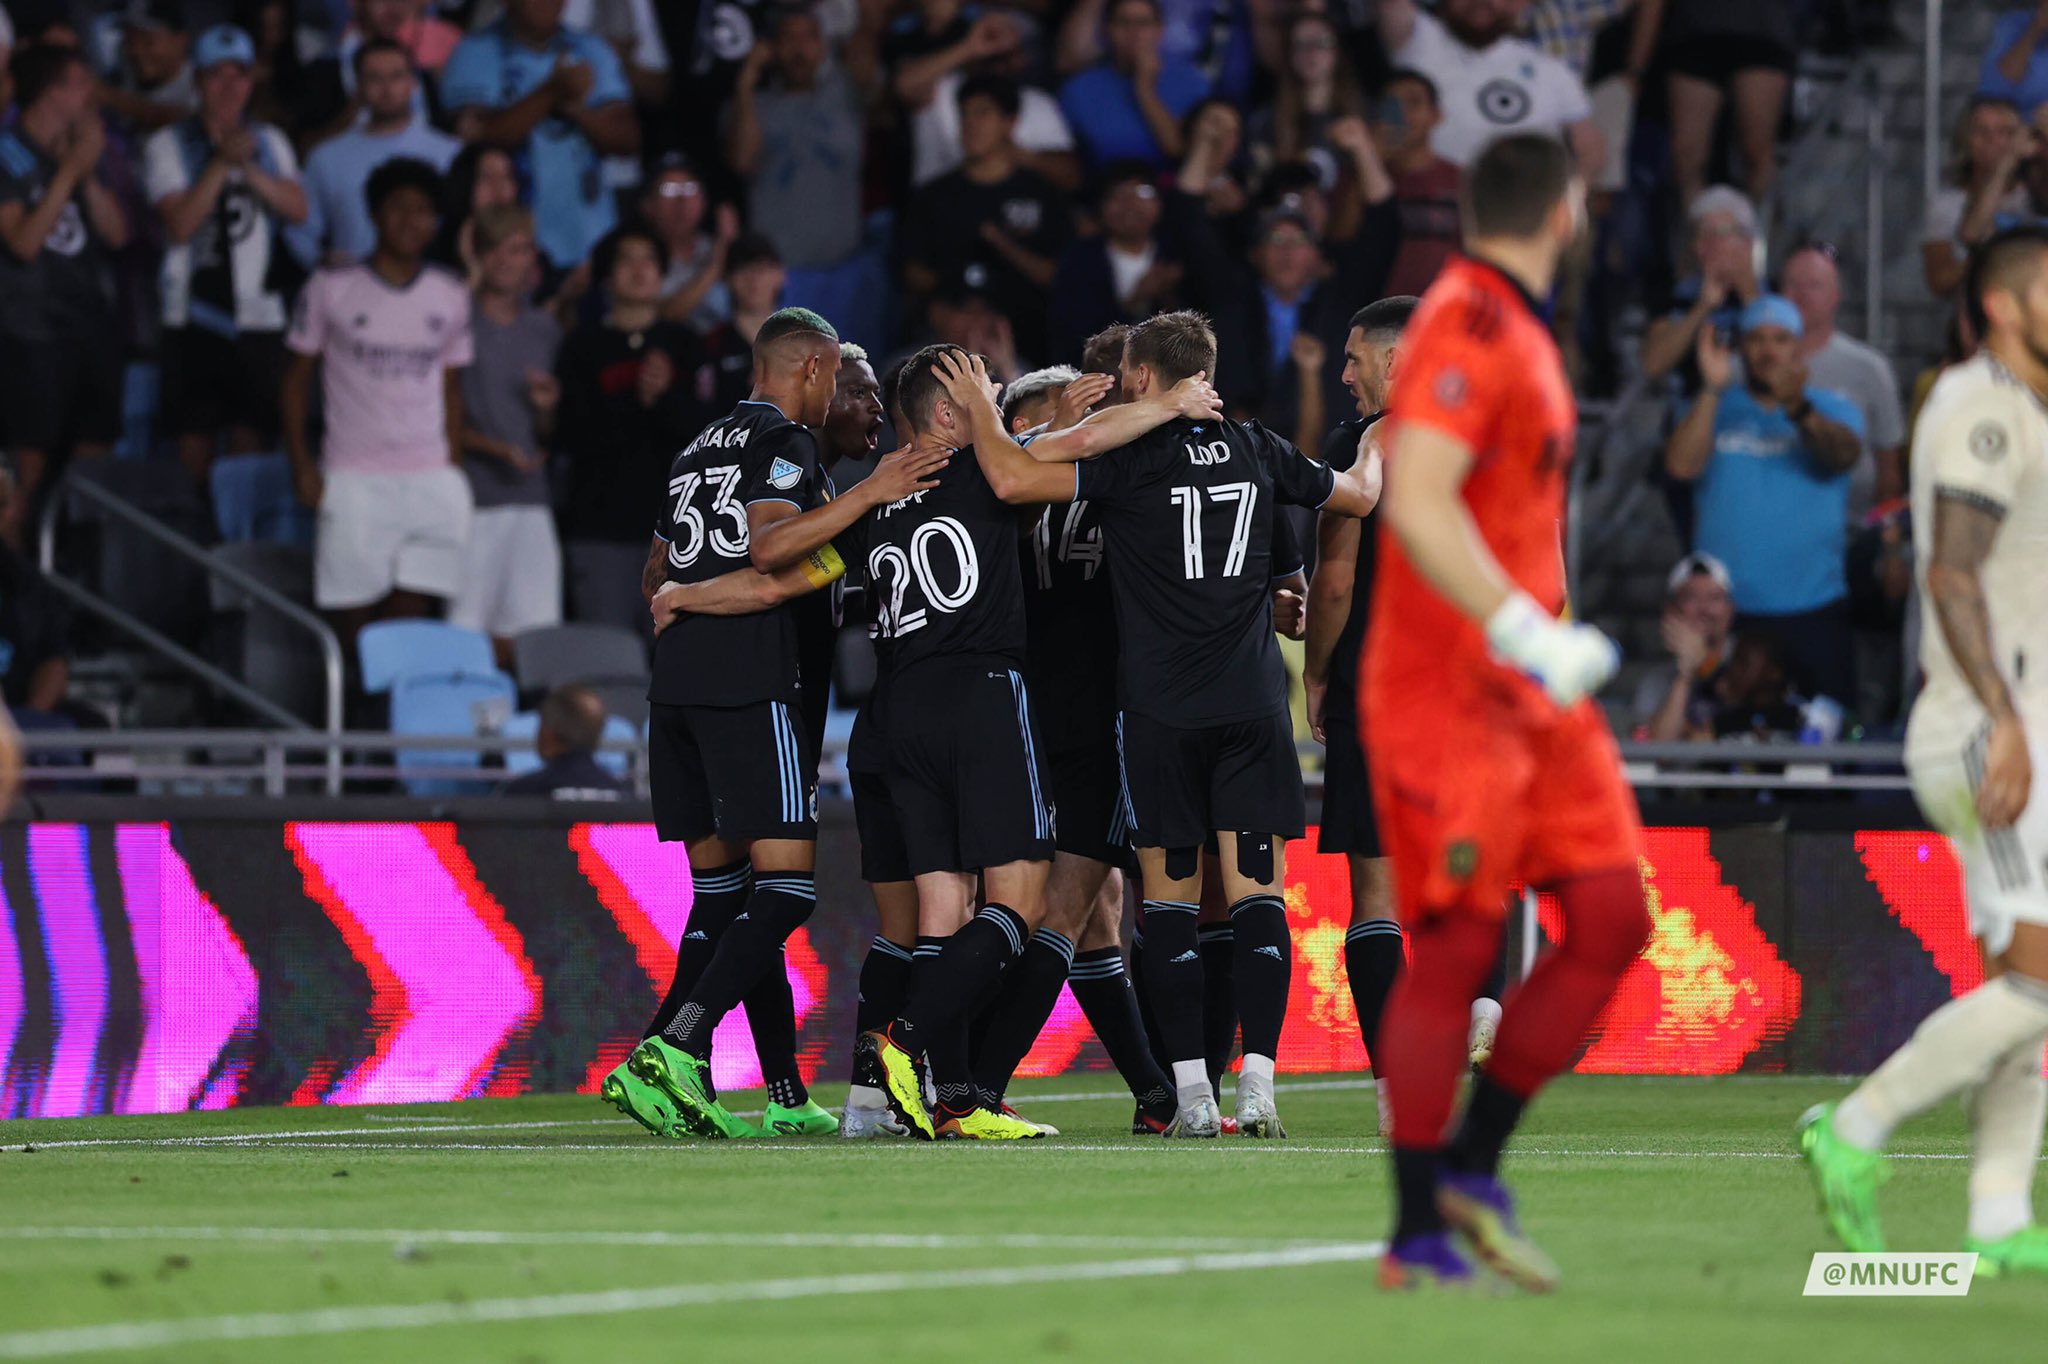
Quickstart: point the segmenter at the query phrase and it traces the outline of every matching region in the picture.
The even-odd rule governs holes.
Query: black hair
[[[1349,327],[1358,330],[1370,338],[1391,333],[1397,334],[1403,330],[1422,300],[1414,296],[1393,296],[1381,299],[1358,310],[1350,319]]]
[[[352,69],[360,86],[364,65],[368,57],[381,53],[395,53],[405,60],[409,70],[416,70],[411,55],[404,46],[392,40],[383,38],[372,38],[357,48],[351,60]]]
[[[946,395],[944,383],[935,372],[936,363],[946,355],[967,355],[959,346],[936,344],[921,349],[911,356],[898,374],[895,392],[896,410],[909,425],[913,433],[922,432],[929,427],[937,401]]]
[[[438,206],[442,202],[443,178],[429,163],[410,157],[397,157],[383,163],[370,173],[365,188],[365,202],[373,219],[392,195],[407,189],[417,190]]]
[[[993,101],[1007,119],[1015,120],[1021,111],[1021,90],[1016,80],[992,73],[980,73],[968,77],[959,85],[955,104],[963,107],[970,98],[981,97]]]
[[[611,278],[621,246],[628,241],[646,242],[653,250],[659,270],[665,275],[669,264],[668,251],[655,232],[650,228],[636,221],[627,223],[615,228],[603,237],[594,250],[592,258],[592,281],[600,287],[606,286]]]
[[[1197,373],[1215,374],[1218,342],[1208,318],[1200,312],[1184,310],[1159,314],[1136,327],[1126,340],[1125,363],[1131,367],[1147,366],[1161,386],[1170,386]]]
[[[1995,234],[1971,253],[1964,300],[1973,328],[1980,339],[1988,335],[1988,312],[1984,306],[1985,294],[1997,291],[2019,293],[2025,288],[2027,276],[2042,253],[2048,250],[2048,227],[2029,224],[2006,229]]]
[[[15,87],[15,99],[18,108],[25,109],[34,104],[63,81],[74,64],[84,64],[84,58],[79,49],[67,45],[42,43],[17,49],[8,67]]]
[[[587,755],[595,752],[603,740],[607,717],[601,698],[587,686],[565,685],[550,690],[542,701],[539,717],[541,726],[552,733],[569,753]]]
[[[1426,73],[1412,67],[1400,67],[1392,70],[1387,74],[1380,87],[1381,94],[1386,95],[1395,83],[1404,81],[1418,84],[1426,90],[1432,105],[1441,108],[1441,95],[1436,82]]]
[[[1468,171],[1464,194],[1474,235],[1531,238],[1541,232],[1551,212],[1566,194],[1573,174],[1569,151],[1557,137],[1532,134],[1512,134],[1488,144]]]
[[[779,265],[783,263],[781,255],[770,239],[760,233],[748,232],[742,234],[732,242],[727,251],[725,273],[729,276],[750,265],[765,263]]]

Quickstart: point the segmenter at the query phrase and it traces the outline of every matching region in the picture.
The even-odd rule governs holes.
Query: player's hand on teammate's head
[[[1997,830],[2011,826],[2027,807],[2031,791],[2032,769],[2026,734],[2017,714],[2009,712],[1993,722],[1986,745],[1983,776],[1975,795],[1980,820],[1987,829]]]
[[[1182,417],[1193,420],[1218,420],[1223,414],[1220,396],[1208,381],[1206,372],[1199,372],[1176,383],[1166,395],[1175,412]]]
[[[1077,424],[1118,385],[1116,376],[1101,374],[1085,374],[1066,385],[1055,405],[1055,413],[1049,429],[1055,431],[1065,430]]]
[[[1733,380],[1733,360],[1731,348],[1723,342],[1716,328],[1710,324],[1701,328],[1696,345],[1696,358],[1703,382],[1707,389],[1717,391],[1728,386]]]
[[[949,462],[951,451],[945,448],[919,447],[913,444],[901,447],[881,457],[867,481],[873,483],[877,505],[898,502],[916,493],[938,487],[935,476]]]

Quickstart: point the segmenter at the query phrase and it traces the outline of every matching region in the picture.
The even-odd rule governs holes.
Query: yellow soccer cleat
[[[937,1127],[937,1138],[947,1140],[961,1139],[999,1141],[1042,1140],[1046,1135],[1036,1124],[985,1109],[978,1108],[963,1116],[945,1118]]]
[[[935,1135],[933,1121],[925,1106],[921,1076],[914,1059],[890,1039],[884,1031],[863,1033],[857,1041],[857,1053],[863,1062],[872,1062],[882,1082],[881,1086],[891,1112],[920,1140],[933,1140]]]

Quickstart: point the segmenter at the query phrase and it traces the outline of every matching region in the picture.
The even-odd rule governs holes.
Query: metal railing
[[[257,715],[287,730],[313,732],[303,719],[105,597],[61,575],[56,568],[56,526],[65,498],[78,497],[235,588],[311,634],[320,650],[324,673],[323,732],[332,739],[342,734],[344,694],[344,661],[339,639],[325,621],[279,591],[92,480],[75,476],[67,477],[60,492],[47,500],[39,523],[39,560],[42,574],[62,595],[155,651]],[[340,749],[330,748],[326,782],[329,793],[340,791]]]
[[[1944,0],[1924,0],[1925,31],[1923,37],[1923,138],[1921,175],[1923,202],[1931,203],[1940,190],[1944,139],[1941,121],[1941,110]]]

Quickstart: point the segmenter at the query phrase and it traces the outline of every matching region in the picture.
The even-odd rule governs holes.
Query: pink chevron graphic
[[[685,928],[693,894],[684,848],[661,843],[652,825],[585,824],[572,827],[569,843],[578,856],[579,866],[634,951],[653,988],[652,1006],[666,990],[673,974],[676,946]],[[735,1010],[718,1025],[712,1041],[713,1081],[720,1090],[758,1088],[765,1082],[743,1010]],[[798,1025],[824,1003],[825,969],[810,946],[807,930],[801,929],[791,938],[785,964]],[[819,1047],[798,1056],[807,1080],[820,1063]]]
[[[13,1085],[5,1083],[12,1074],[11,1063],[13,1046],[26,1011],[26,987],[21,973],[19,951],[15,936],[13,911],[4,890],[0,887],[0,1121],[26,1115],[13,1109]]]
[[[294,823],[285,826],[286,842],[305,877],[307,894],[325,910],[372,979],[374,1051],[321,1097],[327,1103],[394,1103],[461,1098],[477,1093],[505,1045],[538,1015],[540,988],[522,941],[464,856],[449,857],[447,826],[392,824]]]
[[[29,827],[30,876],[39,908],[56,1012],[57,1034],[48,1076],[31,1116],[50,1117],[78,1116],[100,1111],[98,1049],[108,1013],[108,967],[87,855],[87,831],[84,825],[37,823]]]
[[[1068,987],[1063,987],[1047,1023],[1019,1066],[1017,1074],[1027,1077],[1047,1077],[1062,1074],[1072,1066],[1081,1049],[1094,1035],[1079,1004]]]
[[[145,1031],[137,1063],[115,1105],[119,1112],[161,1112],[229,1106],[235,1099],[236,1086],[219,1082],[241,1067],[221,1064],[231,1044],[254,1034],[258,1015],[258,978],[238,937],[213,904],[198,889],[165,824],[127,824],[115,828],[115,847],[128,909],[142,998]]]

